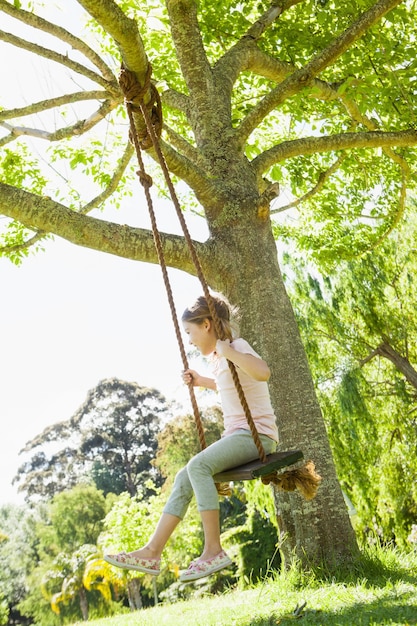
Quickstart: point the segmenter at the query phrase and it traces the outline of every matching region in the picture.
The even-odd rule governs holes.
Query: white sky
[[[104,378],[114,377],[159,389],[169,399],[189,400],[181,380],[182,364],[161,273],[160,267],[127,260],[75,246],[61,239],[45,244],[46,251],[29,257],[19,268],[0,256],[0,416],[2,431],[0,442],[0,504],[22,501],[11,481],[23,459],[17,455],[25,443],[51,424],[70,418],[84,400],[88,391]],[[0,96],[2,106],[16,106],[49,96],[51,85],[56,93],[57,83],[39,61],[0,42],[0,83],[11,87]],[[178,315],[201,293],[200,281],[178,271],[170,271]],[[126,198],[120,211],[105,212],[101,218],[131,225],[148,226],[146,203],[142,200]],[[59,21],[73,32],[77,33],[77,3],[67,1],[59,5],[68,9]],[[164,204],[160,229],[179,233],[174,207]],[[204,238],[206,230],[197,218],[191,218],[188,223],[192,235]],[[12,21],[1,14],[2,29],[17,31]],[[49,12],[55,8],[49,6],[46,18],[54,19]],[[153,197],[157,207],[162,203]]]

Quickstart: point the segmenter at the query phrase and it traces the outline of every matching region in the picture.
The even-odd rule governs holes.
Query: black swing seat
[[[303,453],[299,450],[286,451],[278,452],[268,455],[265,464],[259,459],[247,463],[224,471],[213,476],[215,482],[226,482],[233,481],[250,480],[267,475],[277,470],[295,463],[303,458]]]

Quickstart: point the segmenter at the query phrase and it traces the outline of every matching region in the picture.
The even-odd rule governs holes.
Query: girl
[[[219,390],[224,420],[224,432],[221,439],[197,454],[176,476],[172,492],[151,538],[143,548],[132,552],[104,556],[106,561],[121,568],[132,569],[154,575],[159,574],[161,553],[172,533],[185,514],[194,493],[196,498],[204,533],[204,550],[200,557],[189,565],[188,569],[181,574],[180,581],[187,582],[202,578],[231,565],[232,561],[222,548],[220,538],[219,499],[213,476],[229,468],[240,465],[258,458],[259,454],[253,439],[232,378],[227,361],[234,363],[248,404],[266,454],[274,453],[278,439],[276,420],[270,400],[267,382],[270,375],[269,367],[243,338],[233,338],[230,309],[224,298],[213,297],[213,302],[225,340],[220,340],[217,335],[206,299],[201,295],[194,305],[186,309],[182,317],[183,326],[191,345],[195,346],[204,356],[208,356],[212,366],[213,378],[205,377],[190,369],[182,373],[185,384]]]

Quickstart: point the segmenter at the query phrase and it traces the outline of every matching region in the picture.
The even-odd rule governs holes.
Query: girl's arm
[[[261,358],[248,353],[243,353],[236,350],[231,346],[228,340],[223,341],[217,340],[215,352],[219,355],[224,357],[233,363],[252,378],[258,381],[268,381],[270,377],[270,370],[266,362]]]
[[[184,383],[188,385],[192,382],[194,387],[202,387],[210,389],[215,390],[217,389],[216,384],[214,379],[212,378],[201,376],[198,372],[194,370],[188,369],[183,372],[182,376]]]

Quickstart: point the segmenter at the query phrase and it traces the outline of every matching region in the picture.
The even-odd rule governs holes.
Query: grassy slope
[[[307,602],[299,623],[303,626],[327,626],[417,625],[417,554],[401,555],[391,550],[379,550],[379,555],[367,556],[354,571],[332,575],[315,572],[301,575],[294,571],[244,591],[232,590],[219,596],[214,596],[168,605],[162,605],[130,614],[89,622],[93,626],[265,626],[294,624],[293,612],[298,603]]]

